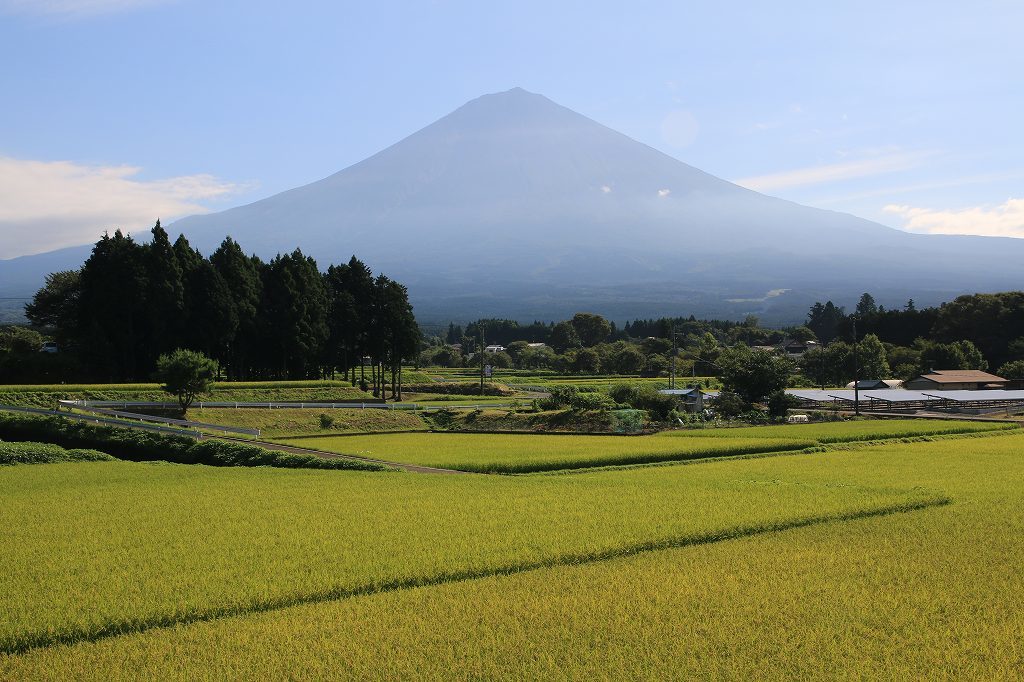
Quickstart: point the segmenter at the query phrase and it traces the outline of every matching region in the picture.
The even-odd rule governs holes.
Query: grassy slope
[[[585,474],[579,476],[522,478],[239,469],[123,463],[60,464],[0,469],[0,528],[5,554],[0,590],[5,615],[0,623],[0,648],[8,649],[252,609],[339,596],[351,591],[436,582],[448,577],[493,573],[524,567],[583,560],[645,547],[681,544],[784,526],[802,520],[942,500],[934,491],[904,489],[885,483],[877,487],[782,484],[825,462],[811,457],[784,458],[768,473],[759,461]]]
[[[797,529],[595,563],[374,595],[40,651],[0,663],[11,678],[63,675],[91,679],[135,676],[232,678],[489,679],[926,679],[1017,679],[1024,668],[1024,614],[1019,607],[1024,593],[1024,460],[1020,456],[1024,435],[883,446],[813,457],[788,457],[684,467],[678,471],[717,472],[738,480],[797,481],[810,485],[900,485],[947,490],[953,504],[902,514]]]
[[[419,415],[409,412],[374,409],[359,410],[339,409],[245,409],[197,408],[188,410],[188,419],[207,423],[261,429],[263,437],[280,437],[294,435],[325,435],[350,432],[402,431],[423,430],[428,428]],[[333,424],[325,430],[321,425],[320,417],[324,413],[333,420]]]
[[[320,438],[298,439],[290,443],[325,450],[415,464],[472,471],[510,473],[551,470],[620,464],[630,464],[801,449],[818,443],[877,439],[885,437],[961,433],[1004,428],[1002,424],[963,422],[902,420],[886,421],[843,422],[807,425],[669,431],[650,436],[599,436],[442,433],[396,434],[338,439]]]

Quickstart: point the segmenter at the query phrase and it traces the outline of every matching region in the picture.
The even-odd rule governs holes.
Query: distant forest
[[[934,369],[984,369],[1011,379],[1024,379],[1024,292],[965,295],[936,307],[917,308],[912,299],[900,308],[885,309],[866,292],[851,312],[828,301],[811,305],[804,324],[783,329],[765,329],[753,315],[743,320],[698,320],[694,316],[631,320],[621,327],[595,313],[578,313],[568,320],[523,324],[509,319],[482,319],[462,327],[454,323],[423,339],[403,285],[373,272],[357,258],[321,271],[317,263],[298,249],[265,262],[247,254],[230,236],[206,259],[181,235],[173,243],[158,222],[148,243],[141,244],[118,231],[99,240],[81,269],[51,273],[25,311],[33,326],[0,328],[0,382],[150,381],[159,355],[178,348],[196,349],[217,360],[225,379],[300,379],[342,377],[382,396],[386,383],[397,396],[403,361],[421,366],[458,367],[479,366],[481,345],[489,347],[483,360],[494,367],[574,373],[666,376],[674,366],[678,376],[718,375],[723,352],[740,347],[780,347],[784,343],[812,341],[793,368],[792,385],[843,385],[853,378],[856,364],[861,378],[905,378]],[[38,352],[44,340],[55,341],[58,353]]]
[[[339,373],[353,382],[364,381],[380,393],[388,370],[395,386],[403,357],[415,357],[420,336],[405,287],[382,274],[376,276],[355,256],[347,263],[320,270],[317,263],[297,249],[266,262],[247,254],[230,236],[206,259],[181,235],[172,243],[158,220],[149,243],[141,244],[118,231],[100,238],[81,269],[51,273],[26,309],[28,320],[55,339],[59,353],[36,353],[17,369],[4,366],[4,380],[150,381],[158,356],[180,347],[200,351],[218,361],[227,379],[321,379]],[[369,356],[368,369],[361,360]]]
[[[506,348],[487,354],[487,362],[494,366],[582,373],[665,375],[675,352],[677,373],[704,376],[718,374],[717,360],[725,349],[738,346],[768,347],[790,342],[817,341],[800,359],[793,382],[809,385],[843,385],[855,377],[854,326],[856,330],[858,374],[864,378],[907,378],[932,369],[988,369],[1010,379],[1024,379],[1024,292],[965,295],[940,306],[917,309],[912,299],[899,309],[884,309],[866,292],[851,313],[829,301],[816,303],[809,309],[805,324],[784,329],[765,329],[753,315],[742,321],[697,319],[693,316],[634,320],[620,327],[598,315],[581,312],[568,321],[524,324],[505,319],[482,319],[463,327],[451,323],[446,333],[428,338],[420,359],[421,365],[462,366],[475,362],[473,354],[481,342]]]

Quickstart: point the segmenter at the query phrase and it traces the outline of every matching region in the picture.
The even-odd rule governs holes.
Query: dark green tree
[[[177,349],[170,353],[162,355],[157,359],[156,379],[163,384],[161,389],[176,396],[183,412],[187,410],[197,396],[209,391],[217,371],[216,362],[199,352],[185,349]]]
[[[157,356],[180,345],[182,341],[181,330],[179,323],[185,313],[184,300],[184,286],[181,267],[178,262],[176,253],[165,230],[158,219],[152,230],[152,238],[149,244],[144,247],[146,252],[145,256],[148,288],[145,294],[146,298],[148,349],[153,359]]]
[[[573,324],[568,321],[563,321],[558,323],[553,327],[548,344],[558,353],[563,353],[572,348],[577,348],[581,346],[581,341]]]
[[[605,340],[611,332],[611,325],[605,318],[599,315],[591,313],[576,313],[572,318],[571,322],[582,345],[587,348],[592,347]]]
[[[223,362],[231,379],[247,378],[253,371],[258,354],[255,347],[259,344],[257,318],[261,295],[260,271],[262,264],[258,259],[246,257],[240,245],[228,236],[210,257],[210,261],[227,287],[237,325],[235,335],[226,341],[227,351]]]
[[[749,405],[765,401],[771,394],[783,390],[787,386],[789,378],[795,368],[792,361],[777,353],[765,350],[753,350],[744,346],[735,346],[722,352],[719,358],[720,371],[719,376],[722,382],[724,391],[734,393],[739,396]]]
[[[112,237],[106,233],[97,243],[81,270],[76,343],[86,365],[92,368],[96,375],[107,380],[129,381],[147,374],[151,367],[145,360],[151,356],[146,345],[151,336],[148,331],[150,316],[146,294],[148,289],[146,251],[130,237],[117,230]]]

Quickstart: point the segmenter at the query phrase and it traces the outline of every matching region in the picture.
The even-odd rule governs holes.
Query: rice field
[[[529,434],[489,434],[440,432],[346,437],[314,437],[288,440],[288,444],[337,453],[431,467],[485,473],[513,474],[706,458],[735,456],[755,453],[799,450],[817,445],[815,441],[779,438],[734,437],[730,438],[693,436],[670,438],[635,436],[604,436]]]
[[[370,498],[398,479],[443,486],[431,496],[414,496],[405,512],[438,512],[438,499],[463,512],[468,506],[501,517],[489,527],[499,545],[508,540],[507,527],[514,524],[519,539],[504,546],[514,557],[556,547],[602,547],[612,551],[571,559],[566,554],[521,571],[484,570],[471,580],[438,580],[348,597],[298,600],[294,606],[239,610],[237,615],[165,628],[136,627],[136,632],[0,655],[0,678],[161,679],[453,679],[780,679],[1017,679],[1024,665],[1024,618],[1018,604],[1024,595],[1024,435],[1013,433],[988,438],[874,445],[851,451],[552,477],[418,477],[400,474],[318,474],[359,483],[339,487],[338,498],[362,488]],[[147,598],[155,588],[147,568],[132,561],[130,544],[118,570],[88,586],[70,583],[48,597],[61,616],[108,607],[115,617],[124,617],[126,597]],[[60,481],[88,479],[82,489],[115,498],[132,490],[144,465],[100,464],[25,466],[10,471],[34,474],[16,481],[26,498],[38,498]],[[288,525],[285,516],[280,527],[253,522],[233,551],[255,544],[284,557],[282,539],[316,533],[317,524]],[[538,512],[520,496],[537,484],[572,484],[571,520]],[[187,572],[197,585],[181,585],[182,600],[198,599],[209,576],[180,555],[160,565],[170,581]],[[3,594],[3,604],[14,604],[22,631],[53,619],[39,608],[27,620],[25,602],[40,597],[31,586],[29,594]],[[457,501],[453,487],[472,480],[503,486],[494,493]],[[263,575],[262,587],[305,580],[306,573],[276,569]],[[649,544],[672,527],[702,543]],[[380,540],[363,533],[339,542],[359,554]],[[63,549],[35,540],[28,551],[43,560]],[[294,493],[268,503],[275,508],[302,506]],[[35,578],[56,581],[54,563],[43,563]],[[412,575],[423,568],[421,552],[403,562]],[[31,513],[19,502],[2,527]],[[481,559],[455,543],[450,558]],[[251,573],[252,556],[244,552],[238,559],[240,572]],[[820,522],[786,524],[809,510]],[[680,506],[674,514],[657,502],[674,498]],[[379,544],[372,561],[387,562],[389,555]],[[688,499],[710,484],[713,498]],[[483,519],[459,517],[480,532]],[[406,540],[416,544],[427,534],[418,530]],[[195,477],[223,470],[187,469]],[[318,552],[329,557],[339,546],[329,544]],[[707,531],[732,524],[731,535]],[[50,539],[58,522],[41,526]],[[199,553],[221,553],[201,542]],[[3,616],[10,648],[10,616]],[[625,550],[638,537],[649,543]],[[596,512],[599,522],[578,524]],[[611,522],[607,537],[595,528]],[[146,505],[136,516],[157,511]],[[14,563],[28,562],[20,551]],[[132,592],[126,584],[143,580]]]
[[[33,645],[88,638],[149,627],[359,593],[613,555],[630,549],[684,544],[790,525],[805,520],[943,502],[941,492],[877,486],[793,485],[762,479],[756,468],[682,468],[603,472],[575,477],[510,478],[291,471],[102,462],[15,467],[0,471],[0,491],[6,503],[0,511],[5,570],[0,576],[0,601],[5,605],[0,650],[15,651]],[[645,515],[632,514],[639,498],[644,500]]]
[[[587,471],[571,476],[448,476],[93,462],[0,467],[0,560],[0,679],[237,679],[296,678],[423,679],[933,678],[1012,679],[1024,668],[1024,617],[1018,607],[1024,592],[1024,433],[1006,432],[965,439],[884,443],[807,454],[781,453],[765,458],[708,460],[695,465]],[[923,422],[856,422],[763,429],[762,443],[787,442],[792,427],[819,443],[841,437],[875,440],[884,424],[890,437],[911,438],[936,425]],[[745,443],[758,432],[723,428],[713,435],[680,431],[626,441]],[[473,438],[459,434],[394,434],[398,436]]]
[[[1005,424],[976,422],[953,422],[938,420],[896,420],[668,431],[648,436],[606,436],[531,434],[430,433],[393,434],[339,438],[319,437],[289,440],[289,444],[327,451],[432,467],[489,473],[523,473],[603,466],[626,465],[799,450],[825,443],[975,432],[1006,428]]]

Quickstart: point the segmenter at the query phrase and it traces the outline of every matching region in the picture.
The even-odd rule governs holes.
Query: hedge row
[[[434,383],[414,383],[402,385],[402,390],[411,393],[424,393],[467,396],[480,395],[480,384],[476,382],[438,382]],[[486,383],[484,387],[484,396],[506,396],[511,395],[515,392],[500,384]]]
[[[346,459],[330,459],[309,455],[298,455],[269,450],[252,445],[213,440],[198,441],[182,436],[153,434],[129,429],[75,422],[57,417],[38,417],[0,413],[0,439],[8,441],[33,441],[53,444],[70,449],[95,449],[123,460],[136,461],[165,461],[184,464],[202,464],[216,466],[266,466],[288,468],[345,469],[379,471],[387,468],[376,464]]]
[[[74,449],[68,450],[52,443],[26,442],[8,442],[0,441],[0,465],[29,464],[64,462],[97,461],[106,461],[115,460],[109,455],[95,450],[81,449]]]

